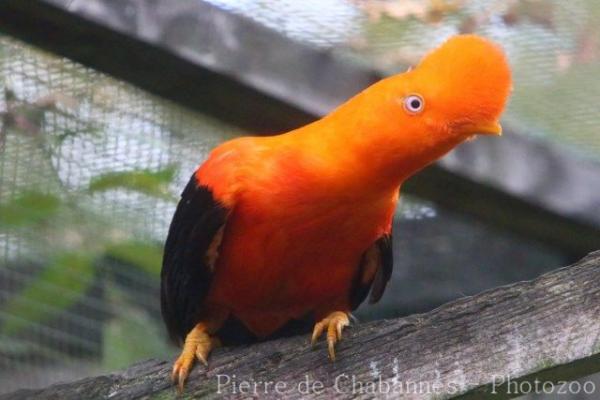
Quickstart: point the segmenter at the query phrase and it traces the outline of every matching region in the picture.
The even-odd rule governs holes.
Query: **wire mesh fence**
[[[560,1],[556,0],[449,0],[439,1],[383,0],[267,1],[210,0],[215,4],[259,22],[295,40],[342,54],[354,61],[386,73],[402,71],[419,60],[425,50],[433,48],[450,35],[460,33],[476,33],[485,35],[500,42],[508,53],[514,68],[514,91],[504,120],[523,133],[553,140],[596,160],[600,157],[600,142],[597,131],[600,121],[596,106],[600,91],[600,83],[596,78],[600,72],[600,4],[593,0]]]
[[[91,370],[123,366],[135,359],[132,355],[162,355],[167,349],[160,323],[157,291],[162,242],[180,188],[210,148],[237,131],[224,124],[157,99],[132,87],[69,61],[36,50],[7,38],[1,38],[0,85],[2,92],[2,148],[0,158],[0,378],[2,390],[23,386],[40,385],[64,375],[83,375]],[[38,366],[43,376],[30,373]],[[62,369],[62,374],[55,378],[51,372]],[[106,346],[117,351],[105,354]]]

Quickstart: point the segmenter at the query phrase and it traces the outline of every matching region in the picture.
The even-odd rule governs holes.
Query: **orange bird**
[[[312,340],[313,344],[325,331],[331,360],[335,358],[334,348],[349,320],[349,313],[361,304],[369,292],[372,304],[379,300],[392,273],[392,220],[403,181],[476,134],[501,134],[499,119],[511,90],[511,73],[503,50],[492,42],[474,35],[454,36],[426,56],[414,69],[382,80],[358,94],[318,121],[286,133],[270,137],[242,137],[219,145],[195,172],[184,191],[173,218],[166,243],[161,278],[161,301],[163,316],[171,336],[183,344],[183,351],[173,367],[173,379],[182,387],[196,358],[205,363],[211,350],[223,341],[236,342],[269,338],[303,321],[314,325]]]

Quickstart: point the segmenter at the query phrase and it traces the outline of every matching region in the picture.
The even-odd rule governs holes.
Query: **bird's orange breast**
[[[397,197],[397,191],[381,198],[347,199],[343,203],[329,200],[338,197],[321,190],[292,195],[284,190],[269,192],[261,188],[261,192],[253,193],[249,190],[241,197],[229,218],[207,303],[227,308],[255,334],[262,337],[267,336],[292,318],[299,318],[309,313],[319,318],[332,309],[350,310],[349,301],[351,285],[357,271],[362,254],[376,239],[389,229]]]

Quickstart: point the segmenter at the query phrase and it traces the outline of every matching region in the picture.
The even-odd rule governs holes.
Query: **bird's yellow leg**
[[[190,331],[186,337],[181,354],[174,364],[171,377],[173,382],[177,383],[179,392],[182,392],[186,380],[192,368],[196,358],[202,362],[206,367],[208,357],[211,351],[215,348],[220,346],[220,341],[217,337],[210,334],[212,331],[209,324],[204,322],[200,322]]]
[[[325,330],[327,339],[329,356],[332,361],[335,361],[335,345],[342,337],[342,329],[350,324],[349,317],[347,312],[337,311],[331,313],[323,319],[315,324],[313,331],[311,342],[313,346]]]

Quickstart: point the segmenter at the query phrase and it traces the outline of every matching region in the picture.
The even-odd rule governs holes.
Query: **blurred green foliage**
[[[3,308],[8,314],[18,316],[17,318],[7,320],[2,326],[0,332],[7,335],[14,335],[34,321],[39,322],[53,318],[61,311],[74,304],[87,289],[91,283],[94,276],[93,255],[86,253],[71,253],[59,253],[48,263],[40,274],[16,296],[11,297]]]
[[[90,177],[86,190],[65,190],[58,172],[53,163],[53,158],[60,145],[67,140],[83,135],[101,136],[103,127],[99,124],[93,124],[63,131],[57,135],[51,136],[42,131],[24,129],[30,126],[40,127],[48,112],[66,115],[64,111],[56,110],[56,101],[66,96],[52,95],[31,104],[19,100],[12,91],[7,90],[7,96],[10,100],[9,109],[4,115],[5,120],[12,122],[6,128],[10,128],[12,133],[28,141],[44,160],[38,163],[28,165],[30,174],[43,174],[46,184],[43,189],[56,193],[48,193],[31,189],[25,189],[0,201],[0,228],[13,231],[19,228],[31,228],[38,234],[31,238],[39,247],[40,242],[46,242],[42,248],[46,249],[46,261],[38,272],[3,303],[0,310],[9,317],[0,325],[0,332],[8,341],[33,324],[42,324],[53,319],[82,299],[101,272],[102,266],[111,261],[124,265],[158,282],[162,257],[162,248],[159,244],[139,239],[133,240],[115,232],[108,221],[97,215],[87,205],[94,194],[114,190],[123,190],[135,192],[169,201],[177,201],[168,188],[179,170],[175,164],[156,169],[135,169],[127,171],[113,171]],[[118,348],[124,349],[129,346],[115,334],[116,327],[126,323],[130,332],[135,323],[123,320],[114,320],[107,332],[108,338]],[[31,118],[23,118],[19,110],[27,110],[27,116],[35,115],[36,124],[31,124]],[[156,331],[151,347],[156,346],[161,335]],[[102,274],[103,279],[118,279],[115,274]],[[122,355],[128,362],[132,359],[124,350]],[[130,340],[138,340],[133,335]]]
[[[127,241],[110,244],[106,247],[105,253],[106,255],[138,269],[149,276],[158,277],[160,273],[162,256],[162,247],[152,243],[137,241]]]
[[[180,167],[186,176],[212,147],[235,134],[237,130],[227,124],[183,108],[68,60],[49,54],[0,34],[0,250],[0,375],[35,380],[26,372],[30,367],[79,369],[82,364],[104,371],[125,366],[138,359],[151,356],[166,357],[171,352],[160,317],[159,280],[162,257],[162,242],[181,184],[178,174]]]
[[[90,193],[120,188],[135,191],[157,197],[175,201],[176,199],[170,192],[168,187],[175,177],[177,170],[176,166],[171,165],[157,171],[153,171],[145,169],[141,170],[110,172],[92,178],[89,187]]]
[[[11,227],[21,227],[36,224],[47,220],[56,214],[60,207],[62,201],[56,196],[51,194],[32,191],[26,191],[10,201],[0,204],[0,226]]]

